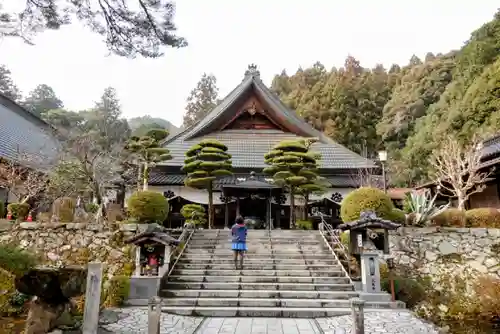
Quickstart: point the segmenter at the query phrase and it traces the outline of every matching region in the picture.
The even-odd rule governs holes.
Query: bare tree
[[[445,196],[447,191],[457,198],[459,209],[464,209],[466,202],[472,194],[482,192],[486,187],[484,183],[494,170],[492,169],[485,170],[481,168],[482,142],[479,137],[474,137],[471,141],[469,145],[463,145],[454,137],[448,135],[442,143],[440,147],[432,152],[430,159],[430,163],[433,169],[431,173],[441,192]]]
[[[353,183],[360,187],[364,187],[383,188],[383,181],[380,176],[376,172],[376,168],[371,167],[367,162],[367,165],[361,168],[358,168],[351,176]],[[361,149],[361,156],[368,160],[370,160],[366,146]]]
[[[0,186],[8,191],[8,194],[12,194],[17,198],[20,203],[25,203],[41,194],[47,188],[48,180],[48,175],[42,171],[35,169],[35,166],[40,166],[39,156],[24,153],[19,155],[18,161],[4,160],[0,162]]]

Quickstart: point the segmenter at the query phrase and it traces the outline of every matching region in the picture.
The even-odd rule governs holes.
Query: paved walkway
[[[327,318],[309,319],[267,318],[205,318],[180,316],[169,314],[163,314],[161,321],[161,334],[351,334],[352,321],[350,316],[343,316]],[[438,334],[437,330],[432,326],[415,317],[409,312],[382,311],[365,313],[365,334]],[[147,307],[136,307],[103,311],[101,318],[101,328],[112,333],[129,334],[147,333]]]

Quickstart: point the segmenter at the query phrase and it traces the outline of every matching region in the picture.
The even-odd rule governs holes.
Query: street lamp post
[[[387,151],[383,150],[378,152],[379,160],[381,162],[382,170],[383,182],[383,186],[384,192],[388,193],[387,192],[386,173],[385,170],[385,163],[387,160]]]

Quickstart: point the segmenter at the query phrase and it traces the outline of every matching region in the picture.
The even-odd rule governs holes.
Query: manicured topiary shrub
[[[202,226],[206,224],[207,220],[206,213],[204,206],[197,204],[185,204],[181,209],[181,213],[185,220],[198,226]]]
[[[169,210],[169,205],[167,199],[160,193],[152,191],[138,191],[131,195],[127,201],[128,209],[130,216],[137,219],[139,223],[162,223],[167,218]]]
[[[12,218],[15,219],[24,220],[27,216],[29,212],[30,208],[30,205],[26,203],[12,203],[7,206],[8,210],[12,214]]]
[[[406,215],[404,211],[397,208],[394,208],[391,213],[390,216],[390,220],[399,224],[403,224],[403,226],[406,222]]]
[[[382,191],[376,188],[363,187],[349,193],[344,199],[341,205],[341,219],[345,222],[351,222],[360,218],[361,212],[370,210],[375,212],[380,217],[386,219],[391,219],[391,217],[394,207],[390,198]]]
[[[466,217],[465,212],[466,211],[454,208],[446,210],[442,213],[432,219],[432,225],[436,226],[449,227],[466,227]]]
[[[307,220],[298,220],[296,223],[297,229],[306,230],[311,230],[313,229],[313,225],[311,221]]]
[[[500,228],[500,213],[497,209],[489,208],[476,208],[478,209],[473,209],[466,211],[465,215],[466,219],[466,225],[470,227],[481,227],[496,228]]]

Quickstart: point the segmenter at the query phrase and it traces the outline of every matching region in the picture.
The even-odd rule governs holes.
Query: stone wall
[[[401,228],[390,234],[391,251],[396,263],[409,266],[421,273],[435,278],[444,273],[462,275],[466,272],[473,274],[490,274],[496,277],[500,277],[500,229],[472,228]]]
[[[105,273],[109,279],[115,275],[129,275],[133,272],[135,250],[133,245],[125,245],[123,240],[135,234],[134,231],[121,230],[117,228],[95,224],[81,224],[77,223],[61,224],[16,223],[0,232],[0,243],[13,243],[37,253],[45,264],[58,265],[70,265],[74,264],[85,265],[91,261],[99,261],[105,263]]]

